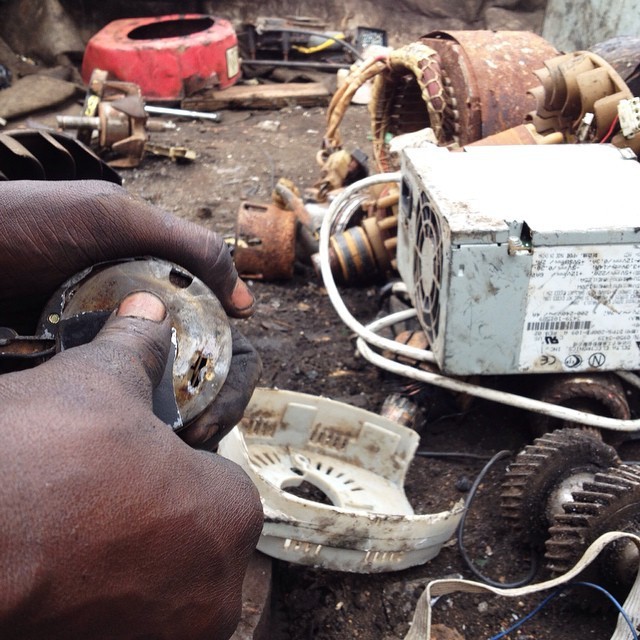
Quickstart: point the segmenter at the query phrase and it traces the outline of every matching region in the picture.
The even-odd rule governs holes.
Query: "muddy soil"
[[[222,111],[222,123],[184,121],[176,131],[152,135],[155,142],[182,145],[197,151],[196,161],[179,165],[167,159],[147,156],[139,168],[120,171],[129,192],[229,237],[233,236],[239,204],[244,201],[268,203],[276,180],[286,176],[302,190],[313,185],[320,176],[315,158],[325,129],[325,109],[289,107],[278,111]],[[254,317],[237,325],[252,341],[265,363],[261,385],[325,396],[376,412],[391,393],[407,388],[408,382],[383,373],[357,353],[354,337],[339,319],[318,276],[309,264],[297,263],[292,279],[276,282],[250,281],[258,302]],[[276,640],[398,640],[407,634],[417,599],[428,580],[452,576],[473,578],[454,538],[444,545],[437,558],[421,566],[393,573],[366,575],[326,571],[275,561],[271,636]],[[503,450],[515,453],[533,439],[526,415],[500,405],[454,397],[443,391],[412,385],[411,390],[420,401],[424,417],[418,424],[424,456],[415,456],[406,483],[407,494],[417,513],[428,513],[449,509],[455,502],[467,496],[472,483],[492,455]],[[499,460],[481,482],[466,521],[463,543],[467,554],[480,571],[497,582],[507,583],[519,580],[530,571],[531,551],[501,516],[499,504],[500,482],[511,456]],[[452,595],[441,598],[434,607],[434,621],[459,632],[467,640],[490,638],[533,610],[546,594],[510,599],[484,595]],[[534,640],[604,639],[610,636],[615,622],[614,608],[602,597],[596,607],[577,607],[570,590],[554,599],[511,637]],[[341,288],[343,298],[358,320],[371,321],[386,305],[380,284]],[[352,106],[347,112],[341,127],[346,149],[361,148],[370,153],[368,112],[364,106]],[[536,582],[548,577],[543,567],[536,574]]]

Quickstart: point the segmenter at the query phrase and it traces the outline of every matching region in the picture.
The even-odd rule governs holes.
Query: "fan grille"
[[[442,282],[443,265],[442,234],[439,217],[427,194],[423,192],[420,196],[417,208],[415,251],[413,263],[413,277],[415,285],[416,307],[419,320],[427,337],[429,343],[432,349],[439,335],[440,309],[440,293]]]

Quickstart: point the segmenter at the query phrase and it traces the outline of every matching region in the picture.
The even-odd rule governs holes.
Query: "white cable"
[[[349,185],[331,204],[320,228],[319,250],[321,273],[328,296],[341,320],[358,335],[357,346],[362,355],[372,363],[395,374],[458,392],[468,394],[492,401],[539,413],[563,420],[618,431],[634,431],[640,429],[640,420],[626,420],[595,415],[530,398],[477,385],[392,360],[373,351],[369,345],[421,362],[437,364],[433,352],[406,345],[379,335],[377,331],[416,316],[418,312],[413,308],[392,314],[363,326],[347,308],[336,286],[329,260],[329,242],[333,223],[354,194],[373,185],[401,181],[401,172],[375,174]],[[629,372],[617,372],[620,377],[640,388],[640,378]]]
[[[335,283],[329,260],[329,241],[333,222],[339,215],[343,206],[347,203],[353,194],[361,190],[377,184],[395,182],[400,182],[401,172],[378,174],[365,178],[345,188],[341,194],[332,202],[322,223],[320,231],[319,250],[321,273],[328,296],[341,320],[359,336],[380,349],[386,349],[419,361],[435,362],[432,352],[401,344],[396,341],[382,337],[369,330],[357,320],[349,311],[343,301]],[[415,310],[410,310],[415,316]]]
[[[392,360],[373,351],[362,337],[357,339],[357,348],[368,361],[392,373],[437,386],[459,393],[465,393],[488,400],[543,414],[559,419],[578,423],[600,428],[604,428],[619,431],[634,431],[640,428],[640,420],[627,420],[595,415],[589,413],[502,391],[484,387],[440,374],[424,370]],[[366,326],[369,331],[376,331],[391,325],[398,320],[399,313],[375,321]]]

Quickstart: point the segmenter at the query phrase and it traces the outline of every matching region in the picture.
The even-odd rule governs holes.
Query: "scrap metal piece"
[[[0,133],[0,180],[66,180],[99,179],[121,184],[123,180],[113,169],[99,158],[93,151],[78,140],[61,132],[24,129],[7,131]]]
[[[217,298],[200,280],[182,268],[169,262],[151,258],[96,265],[78,274],[65,283],[46,305],[40,318],[38,335],[44,338],[55,338],[57,351],[82,344],[92,339],[125,296],[133,291],[146,291],[154,293],[162,299],[170,316],[175,340],[174,359],[165,372],[166,387],[161,384],[154,397],[154,407],[160,407],[163,412],[162,419],[176,430],[187,425],[198,417],[213,401],[224,383],[230,367],[232,346],[231,330],[227,316]]]
[[[204,112],[191,110],[172,108],[160,106],[145,105],[144,109],[148,114],[155,115],[165,115],[183,118],[202,119],[217,122],[221,122],[221,114],[216,112]]]
[[[621,100],[633,98],[631,91],[614,68],[601,57],[589,51],[579,51],[547,59],[543,66],[535,72],[540,81],[538,86],[531,88],[530,93],[536,100],[536,109],[526,116],[539,133],[561,132],[567,142],[575,142],[577,132],[583,119],[588,112],[594,114],[589,142],[599,142],[605,138],[616,118],[618,104]]]
[[[236,268],[241,276],[255,279],[272,280],[288,279],[293,276],[296,248],[296,229],[297,217],[295,212],[281,209],[276,206],[250,202],[242,202],[238,211],[233,254]]]
[[[327,129],[323,142],[324,151],[334,151],[342,147],[338,127],[355,92],[366,82],[373,79],[373,87],[369,106],[375,159],[380,172],[396,171],[400,160],[389,152],[390,139],[430,127],[438,144],[453,147],[461,146],[523,123],[525,116],[536,104],[527,91],[539,83],[533,72],[548,59],[558,55],[558,51],[547,41],[533,33],[518,31],[473,31],[433,31],[417,41],[383,55],[374,55],[353,66],[343,85],[335,92],[327,112]]]
[[[134,83],[110,80],[106,71],[97,68],[92,74],[82,116],[59,115],[56,120],[62,129],[78,130],[78,138],[90,145],[95,137],[99,155],[106,157],[109,164],[114,167],[130,168],[138,166],[144,156],[149,138],[149,131],[161,131],[175,128],[175,124],[168,122],[148,121],[148,116],[139,86]]]
[[[116,79],[133,83],[141,87],[142,93],[147,100],[176,101],[201,90],[214,87],[224,89],[236,83],[241,77],[236,32],[230,21],[210,15],[186,13],[151,17],[147,16],[121,19],[110,22],[89,39],[84,53],[81,72],[85,82],[89,82],[91,75],[95,69],[105,69]]]
[[[557,516],[549,530],[550,536],[546,544],[545,562],[553,575],[561,575],[570,569],[591,543],[604,533],[616,531],[640,534],[640,470],[631,465],[620,465],[595,474],[593,480],[584,483],[581,489],[572,493],[572,499],[563,505],[564,513]],[[622,540],[606,547],[598,562],[591,566],[583,579],[603,585],[616,597],[622,601],[634,581],[640,555],[636,546]]]
[[[371,215],[364,217],[361,222],[331,235],[330,240],[329,257],[332,273],[343,284],[351,285],[372,282],[385,276],[396,268],[397,226],[397,217],[390,211],[379,217]],[[318,273],[320,273],[319,255],[315,254],[312,259]]]
[[[562,505],[569,499],[572,491],[580,487],[583,482],[593,479],[595,473],[620,464],[616,450],[591,433],[581,429],[569,428],[554,431],[536,439],[533,444],[526,446],[509,466],[502,484],[501,501],[502,514],[513,526],[525,535],[529,543],[535,546],[541,545],[548,536],[548,530],[555,516],[562,512]]]
[[[558,54],[557,50],[545,39],[533,33],[522,31],[434,31],[423,37],[422,41],[437,52],[445,79],[447,99],[452,120],[445,129],[445,139],[441,139],[441,144],[455,143],[461,146],[520,124],[534,104],[528,91],[538,84],[534,71],[547,59]]]
[[[590,372],[576,375],[566,374],[560,376],[554,375],[543,376],[536,386],[535,396],[542,401],[624,420],[630,420],[631,412],[624,388],[619,377],[613,374]],[[548,416],[541,414],[532,414],[531,419],[532,427],[539,436],[559,426],[557,421]]]

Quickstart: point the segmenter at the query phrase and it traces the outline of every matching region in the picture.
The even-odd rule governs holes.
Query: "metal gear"
[[[545,558],[548,569],[555,575],[560,575],[572,568],[590,544],[607,531],[618,531],[640,533],[640,469],[627,465],[621,465],[596,473],[593,480],[584,483],[581,490],[573,492],[573,500],[563,505],[564,513],[557,515],[549,531],[551,537],[547,540]],[[622,596],[628,592],[637,572],[640,555],[635,544],[623,540],[611,544],[603,551],[598,560],[586,570],[591,581],[603,584],[616,596]]]
[[[583,482],[591,480],[596,473],[618,465],[620,461],[616,450],[603,442],[598,436],[586,430],[575,428],[563,428],[544,435],[525,447],[509,467],[502,484],[501,499],[502,514],[518,530],[522,532],[532,546],[540,548],[548,536],[548,529],[555,515],[561,513],[563,503],[571,500],[572,492],[580,488]]]

